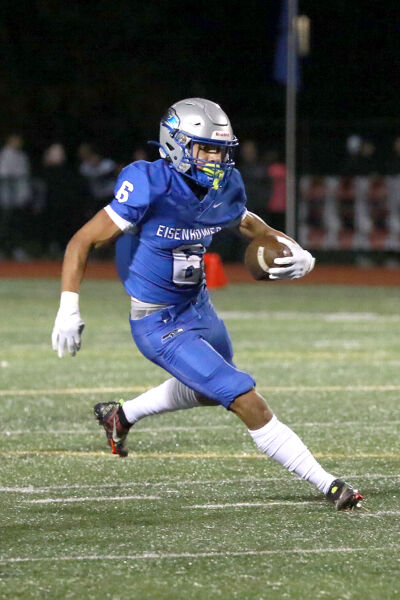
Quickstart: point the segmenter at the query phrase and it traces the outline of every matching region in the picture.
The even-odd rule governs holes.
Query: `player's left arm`
[[[249,211],[246,211],[238,228],[240,234],[250,241],[258,237],[265,235],[270,235],[283,237],[295,243],[294,240],[282,232],[271,227],[259,216]]]
[[[302,277],[311,271],[314,267],[315,263],[315,259],[308,251],[303,249],[297,242],[285,234],[271,227],[259,217],[253,213],[246,211],[238,227],[239,233],[249,241],[261,236],[271,235],[277,238],[279,242],[286,245],[291,250],[291,256],[279,258],[276,258],[274,262],[275,266],[269,269],[270,277],[274,279],[290,279]]]

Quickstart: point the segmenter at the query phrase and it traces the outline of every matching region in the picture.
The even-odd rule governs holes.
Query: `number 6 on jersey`
[[[133,191],[134,187],[132,183],[126,180],[125,180],[117,192],[115,196],[118,201],[118,202],[122,203],[127,201],[129,197],[129,193]]]

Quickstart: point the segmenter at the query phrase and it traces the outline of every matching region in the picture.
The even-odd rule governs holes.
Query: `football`
[[[267,269],[273,266],[275,258],[287,257],[292,255],[290,249],[284,244],[278,241],[275,236],[268,235],[258,237],[251,241],[246,250],[244,261],[246,267],[253,277],[257,280],[268,280],[269,276]]]

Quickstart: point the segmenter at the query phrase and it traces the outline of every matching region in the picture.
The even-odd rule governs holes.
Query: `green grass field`
[[[221,408],[201,408],[142,420],[129,434],[130,456],[123,460],[108,453],[104,434],[92,417],[92,405],[98,401],[132,397],[139,392],[166,379],[166,374],[142,357],[131,340],[128,322],[128,300],[118,282],[88,281],[83,285],[81,309],[86,325],[83,348],[77,357],[60,360],[50,348],[50,335],[58,303],[59,283],[53,280],[0,280],[1,525],[0,598],[199,600],[215,598],[247,600],[294,599],[392,599],[400,597],[399,399],[400,395],[400,292],[397,288],[334,287],[268,284],[231,286],[213,293],[214,303],[225,318],[234,342],[237,365],[255,375],[259,388],[280,418],[294,428],[330,471],[351,481],[366,497],[365,508],[355,513],[337,513],[311,485],[301,482],[258,453],[245,428],[234,415]]]

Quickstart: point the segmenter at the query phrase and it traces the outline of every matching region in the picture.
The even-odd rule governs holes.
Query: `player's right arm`
[[[67,246],[64,258],[62,273],[62,289],[60,306],[56,319],[52,335],[52,346],[60,358],[68,352],[73,356],[80,349],[82,332],[84,327],[84,323],[81,318],[79,308],[79,295],[80,285],[84,275],[88,257],[90,251],[116,239],[123,232],[134,231],[136,226],[144,216],[149,206],[149,186],[147,174],[136,165],[132,164],[123,169],[118,178],[115,189],[115,197],[108,206],[101,210],[79,230],[74,235]]]
[[[116,239],[122,233],[120,228],[111,219],[105,210],[102,209],[80,229],[75,234],[67,245],[63,263],[62,274],[62,291],[67,291],[79,293],[80,289],[80,285],[83,278],[86,267],[88,256],[91,250],[102,246]]]
[[[80,316],[79,305],[79,297],[80,285],[83,279],[89,254],[91,249],[100,247],[114,240],[121,234],[121,230],[112,220],[103,208],[73,236],[67,246],[64,258],[62,272],[62,288],[60,304],[52,334],[52,346],[61,359],[68,351],[73,357],[80,348],[82,331],[84,327],[84,323]]]

